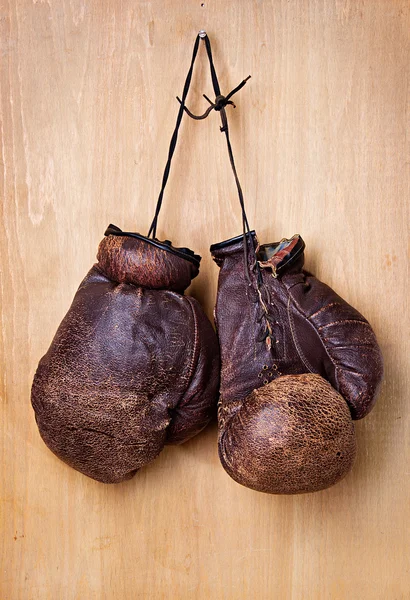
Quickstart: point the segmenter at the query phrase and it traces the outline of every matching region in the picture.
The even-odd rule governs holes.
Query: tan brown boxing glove
[[[355,433],[352,419],[363,418],[373,406],[383,374],[382,356],[374,334],[366,319],[325,284],[303,270],[304,244],[300,236],[259,247],[255,235],[248,235],[247,270],[244,264],[244,237],[240,236],[211,247],[212,255],[220,270],[215,314],[220,345],[222,365],[219,415],[219,455],[224,468],[237,482],[256,490],[273,493],[292,493],[311,492],[325,488],[339,481],[352,467],[356,451]]]

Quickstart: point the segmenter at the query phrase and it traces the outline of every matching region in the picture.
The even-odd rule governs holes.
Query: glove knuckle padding
[[[282,376],[263,387],[255,390],[245,398],[241,407],[232,418],[227,427],[221,430],[219,449],[221,461],[227,471],[234,479],[250,488],[264,492],[288,494],[317,491],[337,482],[349,471],[355,458],[356,444],[353,424],[345,401],[322,377],[312,374]]]
[[[219,380],[219,356],[216,336],[200,305],[182,293],[199,269],[191,262],[151,244],[145,239],[111,235],[102,241],[98,254],[98,264],[93,266],[79,287],[69,311],[63,320],[47,353],[41,360],[33,382],[32,401],[39,430],[47,446],[65,462],[89,476],[104,482],[115,482],[130,478],[139,469],[157,456],[165,444],[182,442],[199,432],[209,421],[213,413]]]
[[[211,247],[213,258],[220,268],[215,314],[221,350],[221,393],[218,411],[219,439],[219,453],[223,466],[235,481],[253,489],[274,493],[300,493],[323,489],[339,481],[350,469],[354,461],[356,446],[353,419],[363,417],[373,405],[382,376],[382,357],[373,332],[367,321],[331,289],[303,270],[303,240],[295,235],[287,244],[276,244],[281,252],[275,253],[275,244],[259,248],[257,253],[262,275],[262,289],[259,297],[254,275],[250,284],[245,280],[243,238],[239,237]],[[249,272],[253,273],[252,253],[256,238],[248,239]]]

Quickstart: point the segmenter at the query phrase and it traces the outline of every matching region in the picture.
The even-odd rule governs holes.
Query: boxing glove
[[[218,444],[220,459],[227,472],[238,482],[255,490],[274,493],[299,493],[320,490],[337,482],[348,472],[354,461],[356,444],[353,420],[365,416],[374,403],[383,372],[381,353],[371,327],[361,314],[349,305],[332,290],[303,269],[304,241],[298,236],[276,243],[259,246],[255,234],[251,232],[245,210],[244,199],[233,156],[226,109],[233,94],[243,87],[249,77],[226,96],[221,95],[212,55],[209,39],[205,37],[215,98],[203,115],[195,115],[185,108],[193,119],[204,119],[214,110],[219,113],[238,194],[242,215],[243,235],[212,246],[211,252],[220,269],[215,316],[221,351],[221,383],[218,416],[219,437]]]
[[[218,414],[219,434],[219,455],[223,466],[234,480],[250,488],[264,492],[293,494],[323,489],[339,481],[351,469],[356,451],[355,433],[352,419],[360,419],[370,411],[375,401],[383,373],[382,356],[374,334],[366,319],[325,284],[303,269],[305,244],[298,234],[289,240],[260,246],[254,232],[211,246],[212,257],[220,268],[215,316],[221,351],[221,384]]]
[[[86,275],[45,356],[41,359],[33,382],[31,399],[40,433],[47,446],[61,459],[79,471],[101,482],[112,483],[128,479],[160,453],[165,444],[178,444],[192,437],[206,426],[216,407],[219,379],[219,349],[216,335],[198,302],[183,293],[199,270],[200,257],[185,248],[174,248],[170,242],[160,242],[110,226],[99,246],[97,262]]]
[[[187,248],[174,248],[170,241],[160,242],[156,235],[158,219],[173,157],[200,41],[199,34],[195,41],[190,67],[186,79],[154,215],[147,237],[122,231],[117,226],[109,226],[99,246],[97,260],[79,287],[69,311],[60,326],[48,351],[41,360],[34,378],[31,397],[40,434],[47,445],[58,457],[79,471],[101,482],[113,483],[128,479],[160,453],[165,444],[177,444],[189,439],[205,427],[216,408],[219,382],[219,348],[215,332],[196,300],[183,294],[199,271],[200,257]]]

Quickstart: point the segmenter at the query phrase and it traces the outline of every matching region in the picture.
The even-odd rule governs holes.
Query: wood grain
[[[410,2],[395,0],[193,1],[1,0],[1,40],[2,229],[1,240],[1,542],[0,600],[189,599],[394,600],[410,598],[409,527],[410,463],[408,286],[409,234],[409,126]],[[229,91],[250,73],[252,78],[236,98],[237,109],[229,108],[232,138],[251,223],[264,243],[300,232],[307,243],[307,266],[361,311],[372,323],[384,352],[386,375],[378,405],[367,419],[357,424],[359,454],[354,470],[343,482],[324,492],[298,497],[273,497],[242,488],[227,476],[218,462],[215,424],[185,446],[166,449],[159,459],[126,484],[105,487],[71,470],[48,451],[38,434],[29,400],[32,375],[93,259],[107,223],[146,233],[151,220],[177,110],[176,95],[181,93],[195,35],[203,27],[209,32],[223,92]],[[201,273],[191,288],[211,316],[219,271],[209,258],[209,245],[240,233],[240,211],[218,119],[215,113],[202,123],[184,120],[157,234],[203,254]],[[202,93],[213,96],[203,47],[188,104],[198,112],[206,106]]]

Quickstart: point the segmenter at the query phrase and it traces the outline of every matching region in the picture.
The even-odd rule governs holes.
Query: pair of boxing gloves
[[[40,433],[47,446],[68,465],[101,482],[114,483],[128,479],[158,456],[165,444],[181,444],[202,430],[210,421],[218,403],[219,455],[223,466],[234,480],[252,489],[273,493],[300,493],[321,490],[339,481],[351,468],[357,451],[353,420],[363,418],[373,406],[382,377],[382,357],[374,333],[364,317],[313,275],[303,270],[304,242],[299,235],[276,243],[260,245],[247,220],[242,192],[234,162],[225,107],[234,103],[229,99],[246,84],[247,78],[226,96],[221,95],[208,36],[202,30],[196,38],[153,220],[147,237],[109,226],[98,248],[97,262],[84,279],[45,356],[41,359],[33,382],[31,399]],[[198,302],[184,293],[199,272],[200,257],[187,248],[175,248],[170,241],[159,241],[156,236],[158,218],[184,111],[196,119],[206,118],[213,109],[220,114],[242,211],[243,235],[212,246],[211,253],[220,270],[215,315],[217,335]],[[205,42],[215,99],[202,116],[194,116],[185,105],[200,41]]]
[[[111,224],[100,244],[96,263],[86,275],[45,356],[40,361],[32,386],[32,402],[39,431],[46,444],[58,457],[82,473],[104,483],[125,481],[158,456],[165,444],[181,444],[202,430],[212,418],[218,401],[219,456],[224,468],[235,481],[255,490],[273,493],[299,493],[320,490],[338,482],[351,468],[357,451],[353,420],[363,418],[373,406],[382,376],[382,356],[374,334],[366,319],[325,284],[303,269],[304,243],[300,235],[277,243],[260,245],[254,232],[211,246],[211,253],[220,270],[215,315],[217,335],[198,302],[184,293],[199,270],[200,257],[188,249],[137,234],[124,232]]]

